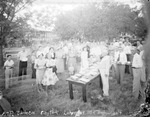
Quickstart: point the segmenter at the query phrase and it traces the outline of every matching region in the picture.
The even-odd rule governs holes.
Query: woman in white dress
[[[53,87],[59,79],[58,78],[56,74],[54,68],[55,70],[56,65],[56,61],[53,57],[53,55],[49,56],[51,55],[47,56],[46,65],[46,69],[42,82],[43,85],[46,86],[46,91],[47,93],[48,86],[52,86]]]
[[[34,67],[36,70],[36,80],[37,90],[40,91],[42,90],[42,86],[41,85],[45,71],[46,67],[46,58],[45,60],[44,56],[43,53],[39,54],[38,59],[35,60],[35,64]]]
[[[89,68],[88,54],[87,47],[84,47],[82,52],[81,53],[81,67],[80,72],[82,72],[87,69]]]

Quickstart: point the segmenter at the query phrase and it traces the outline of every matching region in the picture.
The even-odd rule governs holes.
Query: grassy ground
[[[103,112],[112,113],[108,116],[110,117],[111,114],[115,112],[121,112],[122,115],[127,115],[139,109],[139,105],[144,101],[142,100],[138,101],[133,99],[132,94],[132,79],[131,75],[126,74],[125,78],[124,79],[123,85],[121,86],[116,83],[116,79],[114,79],[110,80],[110,98],[103,101],[97,100],[91,100],[91,95],[95,92],[99,94],[99,89],[98,78],[87,87],[87,91],[88,102],[86,103],[85,104],[82,100],[82,91],[80,86],[73,86],[74,88],[74,100],[70,100],[69,97],[69,91],[68,84],[66,80],[69,76],[67,73],[61,74],[58,75],[59,79],[60,79],[53,90],[49,90],[48,94],[47,96],[45,92],[37,93],[34,83],[35,83],[35,79],[29,79],[22,82],[15,86],[14,86],[7,90],[3,90],[4,83],[2,77],[4,74],[3,70],[1,70],[1,78],[0,87],[4,92],[4,96],[8,99],[12,106],[15,111],[19,110],[21,107],[25,110],[29,111],[34,111],[38,113],[43,110],[44,111],[48,111],[52,109],[53,108],[59,111],[60,114],[62,114],[66,111],[77,111],[78,108],[83,111],[94,110],[99,110]]]

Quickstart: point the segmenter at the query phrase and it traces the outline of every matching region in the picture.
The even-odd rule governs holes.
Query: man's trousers
[[[116,69],[116,74],[117,82],[118,84],[122,84],[123,82],[124,77],[125,73],[125,65],[119,64],[117,64]]]
[[[106,73],[106,69],[100,69],[100,72],[103,85],[103,93],[105,96],[109,96],[109,73]],[[107,71],[108,71],[108,70],[107,69]],[[106,76],[106,74],[107,74],[107,75]]]
[[[19,64],[19,76],[26,75],[27,75],[27,61],[20,61]]]
[[[141,95],[142,97],[144,94],[144,86],[143,88],[142,83],[144,83],[143,74],[143,69],[141,68],[133,68],[133,78],[134,76],[133,81],[133,94],[136,99],[139,99],[137,98]]]
[[[5,89],[8,89],[9,88],[9,84],[10,78],[12,78],[13,73],[13,69],[6,69],[5,72]]]

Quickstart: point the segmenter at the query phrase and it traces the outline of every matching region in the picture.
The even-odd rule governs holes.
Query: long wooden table
[[[87,85],[91,83],[91,82],[97,78],[99,78],[99,84],[101,89],[102,89],[102,85],[101,76],[100,74],[96,74],[98,75],[93,75],[89,76],[89,78],[90,76],[89,81],[84,81],[80,80],[81,78],[79,80],[75,80],[71,78],[71,77],[67,79],[68,83],[69,83],[69,87],[70,99],[74,99],[73,92],[73,84],[78,85],[82,87],[82,93],[83,101],[86,102],[87,102],[87,96],[86,91],[87,93],[86,89]]]

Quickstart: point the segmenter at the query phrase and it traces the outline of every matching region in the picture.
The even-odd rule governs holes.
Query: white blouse
[[[35,64],[34,68],[37,69],[42,69],[46,68],[46,59],[37,59],[35,60]]]
[[[14,61],[12,60],[8,61],[8,60],[4,63],[4,67],[6,67],[6,69],[9,69],[14,65]]]

